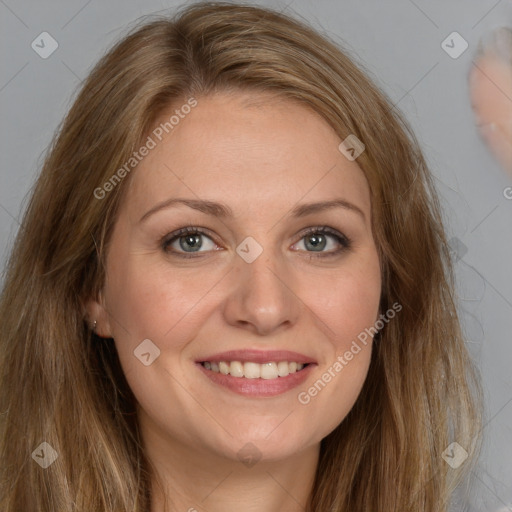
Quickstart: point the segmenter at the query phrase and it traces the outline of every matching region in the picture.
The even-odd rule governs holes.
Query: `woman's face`
[[[120,209],[107,255],[107,279],[99,302],[89,302],[90,316],[98,321],[98,334],[113,337],[126,378],[138,401],[141,428],[164,446],[175,446],[207,456],[216,455],[235,460],[245,455],[272,460],[282,459],[317,444],[343,420],[355,402],[368,372],[372,338],[364,345],[357,337],[378,320],[381,279],[378,256],[371,229],[369,189],[362,170],[339,151],[340,139],[318,114],[289,100],[272,101],[268,96],[239,93],[200,97],[188,114],[177,105],[165,112],[156,124],[164,123],[179,109],[181,118],[161,141],[152,133],[155,144],[132,173],[130,186]],[[243,104],[259,98],[259,105]]]

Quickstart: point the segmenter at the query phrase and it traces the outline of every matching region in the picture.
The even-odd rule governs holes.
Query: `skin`
[[[130,185],[120,209],[107,255],[107,280],[99,298],[88,302],[88,313],[100,335],[113,337],[126,378],[137,399],[141,429],[148,456],[163,484],[161,491],[155,483],[151,512],[162,512],[165,494],[173,510],[240,511],[303,511],[312,488],[321,439],[337,427],[351,409],[367,376],[371,352],[371,341],[305,406],[296,399],[299,392],[308,389],[349,347],[358,334],[378,320],[381,279],[378,254],[372,234],[370,192],[362,170],[338,150],[341,140],[321,117],[301,104],[268,96],[238,92],[197,98],[199,104],[145,157],[130,177]],[[194,364],[199,357],[232,349],[291,350],[307,355],[317,362],[305,384],[275,397],[246,397],[212,383]],[[207,229],[199,257],[186,259],[164,252],[160,238],[188,225]],[[181,205],[162,209],[140,222],[141,217],[161,201],[176,198],[206,199],[228,204],[235,216],[222,219]],[[314,251],[304,229],[327,225],[351,239],[351,247],[334,256],[314,257],[331,253],[342,246],[328,234],[325,245]],[[290,210],[298,204],[330,200],[341,197],[361,210],[362,215],[348,208],[334,208],[299,218],[290,217]],[[160,349],[160,356],[146,367],[132,352],[145,339],[150,339]],[[261,245],[263,253],[249,264],[237,254],[236,247],[249,235]],[[249,441],[256,447],[260,460],[250,468],[239,461],[236,453]],[[181,254],[194,252],[183,240],[185,251],[176,238],[169,249]],[[178,105],[173,105],[157,122],[168,119]]]
[[[472,107],[474,112],[481,136],[496,159],[507,172],[512,176],[512,68],[511,63],[496,55],[491,51],[487,51],[477,59],[471,70],[469,80]]]

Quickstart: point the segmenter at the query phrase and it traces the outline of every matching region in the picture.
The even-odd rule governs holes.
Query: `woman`
[[[447,511],[452,491],[470,469],[479,447],[479,386],[462,338],[454,302],[450,259],[434,188],[418,143],[399,113],[345,53],[306,25],[268,9],[224,3],[202,3],[184,7],[175,18],[149,22],[118,43],[98,64],[85,83],[52,146],[34,190],[10,260],[1,301],[1,510],[152,511],[176,510],[355,511]]]

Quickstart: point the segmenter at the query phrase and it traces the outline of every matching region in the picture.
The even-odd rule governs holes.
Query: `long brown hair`
[[[8,265],[0,303],[0,508],[4,511],[149,512],[151,468],[143,450],[136,419],[135,399],[123,375],[113,344],[93,336],[85,320],[85,300],[98,295],[104,283],[105,249],[129,175],[99,200],[96,190],[111,179],[145,139],[159,113],[167,106],[221,91],[265,91],[306,104],[327,121],[343,141],[351,133],[366,145],[357,162],[366,175],[371,190],[373,230],[380,256],[383,276],[381,312],[398,302],[403,308],[383,330],[374,348],[368,376],[358,400],[344,421],[322,441],[318,470],[308,510],[318,512],[442,512],[447,510],[450,492],[471,467],[480,443],[480,390],[477,372],[466,350],[454,302],[452,269],[437,196],[419,144],[400,113],[372,82],[367,71],[329,39],[297,20],[263,7],[204,1],[184,7],[173,18],[159,17],[136,28],[101,59],[86,80],[54,140],[30,198]],[[454,469],[443,459],[443,451],[455,441],[470,455],[460,467]],[[45,441],[59,456],[43,471],[32,454]]]

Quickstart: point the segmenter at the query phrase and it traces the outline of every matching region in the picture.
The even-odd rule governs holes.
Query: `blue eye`
[[[162,241],[162,248],[165,253],[174,255],[184,258],[190,258],[199,257],[202,253],[214,250],[218,247],[212,239],[203,229],[190,226],[178,230],[172,233]],[[326,226],[313,227],[302,233],[301,243],[304,239],[305,252],[307,252],[311,258],[320,257],[331,257],[337,255],[351,247],[351,242],[348,238],[337,231]],[[208,242],[204,243],[205,238]]]
[[[202,239],[207,238],[214,246],[216,245],[209,236],[208,237],[204,231],[198,228],[190,227],[185,227],[173,233],[163,242],[162,247],[165,252],[177,254],[179,256],[187,258],[195,257],[192,253],[205,252],[199,250],[205,246]],[[173,246],[177,242],[180,249],[184,251],[184,254],[174,248],[174,250],[169,250],[168,248]],[[207,249],[212,250],[212,247],[208,248]],[[187,255],[188,252],[191,255]]]
[[[304,247],[313,249],[311,251],[307,250],[305,251],[308,252],[319,253],[317,254],[311,254],[310,257],[329,257],[338,255],[351,247],[351,241],[344,235],[333,229],[326,226],[319,227],[309,228],[302,236],[301,241],[305,240]],[[329,244],[329,239],[334,240],[334,244],[331,241],[331,245],[334,245],[334,250],[331,247],[331,250],[325,251],[324,250]],[[339,248],[335,248],[337,244]]]

